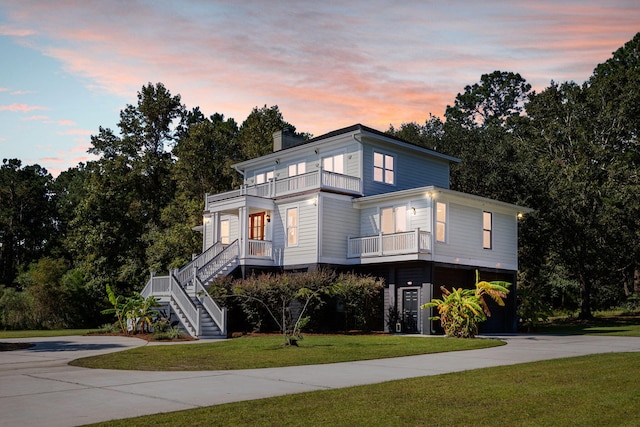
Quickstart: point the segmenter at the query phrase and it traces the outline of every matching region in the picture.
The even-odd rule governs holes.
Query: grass
[[[594,319],[586,321],[575,318],[563,318],[555,319],[550,323],[540,326],[536,332],[548,334],[577,335],[599,335],[640,337],[640,315],[635,315],[598,314]]]
[[[27,330],[5,331],[0,330],[0,339],[28,338],[39,337],[50,337],[67,336],[84,335],[97,332],[99,329],[58,329],[54,330]]]
[[[75,360],[72,365],[93,368],[172,371],[195,370],[216,370],[261,368],[320,364],[385,358],[492,347],[505,344],[501,341],[490,339],[477,339],[469,340],[439,337],[409,337],[382,335],[309,335],[299,342],[299,347],[282,347],[283,338],[279,336],[246,337],[213,343],[158,346],[144,346],[121,352]]]
[[[498,425],[521,426],[588,426],[599,425],[638,426],[638,409],[640,405],[640,388],[637,381],[640,376],[640,353],[616,353],[555,360],[492,368],[333,390],[305,393],[148,416],[97,424],[101,426],[170,426],[179,425],[202,426],[216,425],[235,426],[363,426],[416,425],[448,426],[455,425],[494,426]]]

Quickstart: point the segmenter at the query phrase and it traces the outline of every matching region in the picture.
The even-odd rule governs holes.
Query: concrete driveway
[[[83,336],[2,340],[4,342],[31,342],[36,345],[29,349],[0,353],[0,426],[72,426],[114,419],[166,412],[301,392],[352,386],[480,368],[599,353],[640,351],[640,338],[585,336],[555,336],[514,335],[496,337],[506,341],[508,345],[488,349],[312,366],[229,371],[161,372],[88,369],[69,366],[67,362],[77,358],[123,350],[148,344],[142,340],[121,337]],[[407,336],[406,339],[430,339],[427,337]]]

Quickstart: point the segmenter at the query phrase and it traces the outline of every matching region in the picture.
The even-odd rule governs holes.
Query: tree
[[[51,246],[51,240],[54,235],[56,221],[54,204],[51,195],[52,177],[46,170],[38,165],[23,166],[19,159],[4,159],[0,171],[0,283],[13,286],[20,268],[26,269],[29,264],[42,256],[46,255]]]
[[[291,132],[295,132],[295,127],[285,121],[277,106],[268,107],[265,105],[261,108],[255,107],[242,124],[239,130],[238,137],[238,143],[240,150],[240,156],[239,160],[244,160],[256,158],[272,152],[273,146],[273,133],[288,128]]]
[[[86,165],[90,177],[86,180],[86,195],[78,205],[72,222],[73,231],[69,233],[68,248],[91,283],[92,289],[103,291],[107,283],[122,291],[128,291],[142,283],[147,271],[145,236],[153,227],[161,227],[162,210],[174,199],[176,189],[169,173],[173,163],[171,155],[165,148],[173,143],[176,131],[172,122],[182,115],[184,108],[180,103],[180,96],[172,96],[162,83],[145,85],[138,94],[138,105],[129,105],[120,113],[119,136],[110,129],[100,127],[99,133],[91,138],[92,146],[89,151],[101,158]]]

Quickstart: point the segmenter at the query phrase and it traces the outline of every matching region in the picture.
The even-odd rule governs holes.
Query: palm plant
[[[479,274],[476,270],[476,280],[475,289],[454,288],[450,291],[443,286],[441,288],[443,295],[442,299],[434,299],[420,308],[436,307],[439,315],[431,317],[432,320],[440,320],[446,335],[451,337],[472,338],[478,333],[478,324],[485,320],[492,315],[484,297],[488,296],[501,306],[505,306],[504,299],[509,291],[510,283],[502,281],[485,282],[479,280]]]

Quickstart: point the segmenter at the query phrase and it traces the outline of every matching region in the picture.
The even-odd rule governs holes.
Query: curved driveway
[[[248,400],[302,392],[366,384],[480,368],[599,353],[640,351],[640,338],[588,336],[513,335],[496,337],[506,341],[508,345],[486,349],[324,365],[229,371],[167,372],[125,371],[77,368],[67,364],[70,360],[145,345],[145,341],[133,338],[94,336],[83,336],[2,340],[6,342],[31,342],[37,345],[29,349],[0,353],[0,426],[72,426],[114,419],[194,408],[236,401]],[[409,335],[406,339],[424,339]]]

